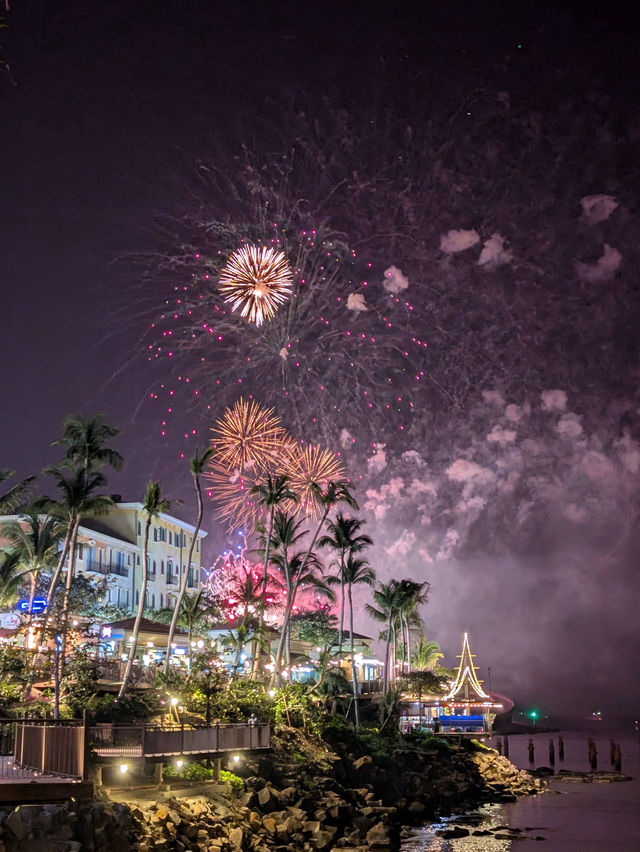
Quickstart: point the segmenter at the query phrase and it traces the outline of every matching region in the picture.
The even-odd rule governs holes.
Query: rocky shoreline
[[[509,802],[522,795],[535,795],[545,788],[545,782],[518,769],[491,749],[394,749],[386,754],[355,755],[343,750],[334,751],[313,737],[285,728],[274,735],[272,753],[243,764],[245,791],[238,796],[224,795],[205,785],[180,791],[138,793],[112,791],[110,800],[51,807],[29,807],[0,824],[0,852],[116,852],[186,852],[282,852],[286,850],[360,852],[398,850],[403,827],[421,825],[438,816],[466,811],[488,802]]]

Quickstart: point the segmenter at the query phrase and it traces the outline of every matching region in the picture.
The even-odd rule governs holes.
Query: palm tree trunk
[[[75,520],[70,518],[59,559],[59,560],[50,583],[47,598],[47,608],[46,612],[50,611],[53,602],[53,598],[61,575],[62,570],[68,554],[72,531]],[[34,655],[32,661],[32,667],[35,667],[38,650],[38,646],[43,644],[46,632],[47,624],[46,614],[42,619],[42,625],[40,630],[40,634],[35,644]]]
[[[118,694],[118,698],[122,698],[125,694],[129,679],[130,679],[135,655],[137,647],[139,631],[144,608],[148,579],[148,569],[147,565],[148,553],[148,545],[151,522],[151,516],[149,515],[146,522],[145,529],[145,535],[143,553],[142,578],[139,603],[131,639],[131,647],[122,683]]]
[[[186,568],[182,577],[177,600],[171,621],[167,644],[166,657],[164,663],[164,673],[167,675],[169,668],[171,648],[182,603],[186,592],[188,580],[194,549],[202,522],[203,516],[203,503],[199,477],[198,474],[193,474],[194,484],[197,497],[198,511],[196,525],[192,538],[189,550]]]
[[[356,727],[359,727],[360,722],[359,715],[357,677],[355,655],[355,645],[353,631],[353,613],[352,590],[350,583],[348,587],[350,626],[351,665],[352,673],[352,686],[354,707],[355,723]]]
[[[327,505],[320,521],[316,529],[308,549],[300,565],[296,575],[295,581],[296,585],[302,575],[308,559],[312,552],[318,537],[326,521],[326,519],[330,510],[331,506]]]
[[[80,523],[80,517],[77,517],[73,527],[69,548],[69,553],[68,568],[66,577],[62,611],[62,634],[63,638],[62,645],[62,666],[64,669],[64,663],[66,655],[66,647],[70,601],[71,588],[75,574],[75,567],[77,547],[78,530]]]
[[[285,604],[285,610],[283,620],[274,667],[269,684],[270,689],[274,687],[280,680],[280,669],[282,662],[289,620],[289,615],[293,601],[291,587],[287,591],[287,596]]]
[[[340,666],[341,662],[342,650],[344,638],[343,634],[345,603],[345,595],[344,572],[341,573],[341,605],[339,626],[338,649],[338,663]]]
[[[385,650],[384,678],[383,681],[383,694],[386,694],[388,690],[389,680],[390,647],[391,643],[392,619],[392,613],[390,613],[389,617]]]
[[[268,526],[266,536],[262,582],[262,602],[259,615],[259,628],[264,627],[264,619],[265,599],[268,576],[268,565],[273,524],[275,505],[271,505],[270,509]],[[258,676],[261,656],[261,649],[259,641],[255,640],[253,644],[253,662],[251,674],[251,679],[256,680]]]

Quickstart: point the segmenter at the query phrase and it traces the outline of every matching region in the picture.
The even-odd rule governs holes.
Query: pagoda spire
[[[446,700],[451,700],[455,698],[466,700],[477,698],[486,700],[491,698],[483,689],[480,682],[477,677],[476,672],[477,667],[473,664],[473,657],[476,655],[471,654],[469,643],[468,635],[465,631],[463,638],[462,654],[460,656],[460,662],[455,680],[449,693],[445,696]]]

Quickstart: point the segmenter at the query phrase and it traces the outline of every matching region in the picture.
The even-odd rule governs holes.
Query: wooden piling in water
[[[609,749],[610,755],[610,766],[614,766],[615,762],[615,758],[616,744],[614,740],[610,739]]]
[[[560,762],[564,761],[564,741],[561,735],[558,738],[558,755]]]
[[[549,763],[551,767],[555,767],[555,748],[553,739],[551,738],[549,741],[549,748],[548,752],[549,758]]]
[[[504,751],[504,756],[509,759],[509,741],[507,736],[506,735],[503,737]]]
[[[591,771],[596,771],[598,767],[597,760],[597,751],[595,743],[593,739],[589,738],[588,741],[588,758]]]
[[[534,764],[535,762],[534,751],[535,753],[535,748],[532,737],[531,739],[530,737],[528,747],[528,755],[530,764]]]
[[[615,744],[614,753],[614,768],[616,772],[621,772],[621,749],[619,744]]]
[[[502,755],[503,751],[503,748],[501,740],[498,738],[496,745],[497,750],[500,755]]]

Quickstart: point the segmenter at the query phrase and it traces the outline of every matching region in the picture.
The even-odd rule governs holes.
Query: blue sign
[[[39,614],[45,611],[47,607],[47,600],[42,597],[37,597],[33,599],[30,611],[31,614]],[[29,612],[29,600],[22,600],[17,603],[17,608],[19,612]]]

